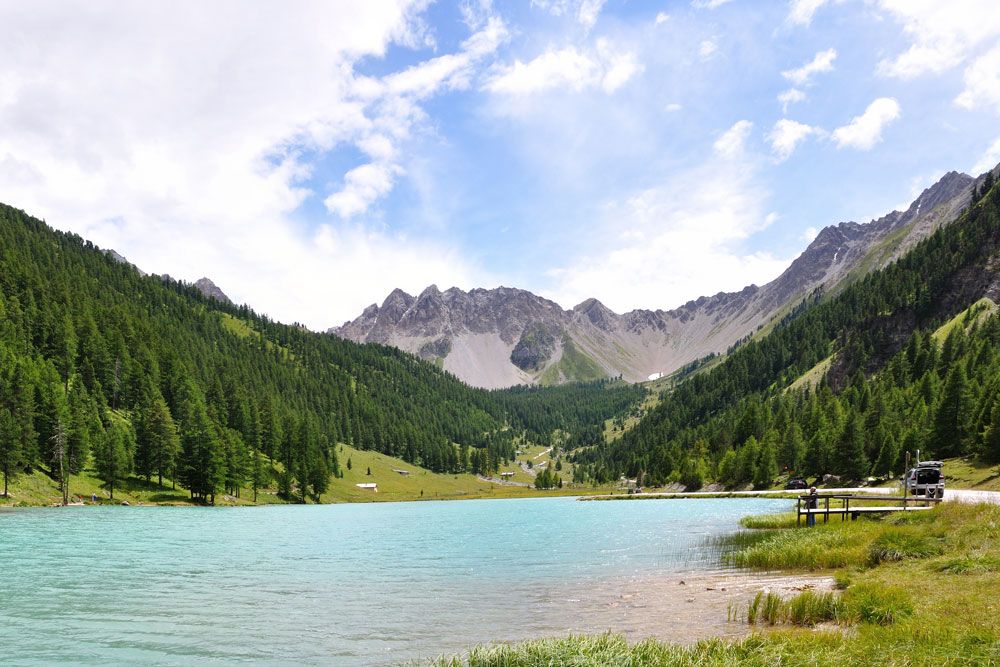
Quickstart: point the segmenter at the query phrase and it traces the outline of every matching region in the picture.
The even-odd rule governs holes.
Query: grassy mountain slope
[[[996,388],[997,319],[966,321],[969,333],[940,345],[930,334],[984,297],[996,300],[1000,292],[1000,192],[995,186],[952,225],[941,228],[897,262],[846,287],[840,294],[803,309],[779,324],[770,334],[742,345],[711,371],[687,378],[623,438],[579,456],[597,479],[611,479],[620,474],[646,474],[653,483],[684,477],[697,486],[706,478],[764,483],[784,466],[813,473],[836,472],[858,479],[878,468],[887,471],[898,465],[897,454],[905,447],[949,455],[983,449],[987,440]],[[787,387],[830,356],[835,352],[819,388],[782,394]]]

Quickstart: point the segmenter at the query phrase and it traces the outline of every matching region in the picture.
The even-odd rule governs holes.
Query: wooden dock
[[[823,516],[823,523],[828,523],[831,516],[840,516],[842,521],[849,517],[852,521],[865,514],[882,514],[894,512],[924,511],[932,509],[943,498],[928,498],[920,496],[901,496],[844,494],[808,494],[797,497],[797,525],[801,525],[802,517],[810,517]],[[859,502],[877,501],[879,505],[850,505]]]

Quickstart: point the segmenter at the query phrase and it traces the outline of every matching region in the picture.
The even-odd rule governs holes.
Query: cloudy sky
[[[593,295],[615,310],[674,307],[694,297],[767,281],[778,274],[822,226],[845,220],[865,221],[904,205],[949,169],[978,173],[1000,161],[1000,4],[992,0],[655,0],[544,0],[436,2],[397,0],[290,2],[0,2],[0,199],[121,253],[145,270],[191,280],[209,275],[233,298],[283,321],[324,329],[353,317],[394,288],[520,286],[570,306]]]

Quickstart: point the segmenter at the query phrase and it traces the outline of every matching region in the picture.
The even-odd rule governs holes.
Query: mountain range
[[[895,211],[865,224],[846,222],[824,228],[780,276],[763,286],[750,285],[739,291],[700,297],[672,310],[634,310],[618,315],[596,299],[588,299],[569,310],[529,291],[505,287],[464,291],[455,287],[442,291],[432,284],[415,297],[397,288],[380,305],[372,304],[356,318],[328,332],[355,342],[375,342],[393,346],[430,360],[474,387],[498,388],[521,384],[553,384],[619,376],[631,382],[655,379],[708,356],[723,353],[757,331],[769,328],[806,299],[836,292],[856,279],[895,261],[938,228],[954,220],[969,203],[975,178],[951,171],[920,194],[905,211]]]

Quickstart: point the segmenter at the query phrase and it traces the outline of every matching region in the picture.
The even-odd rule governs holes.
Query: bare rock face
[[[537,322],[526,327],[512,351],[510,357],[511,363],[523,370],[528,372],[540,370],[551,358],[556,349],[557,334],[562,332],[551,330],[545,323]]]
[[[905,212],[894,211],[866,224],[846,222],[824,228],[781,276],[763,286],[750,285],[739,291],[700,297],[672,310],[635,310],[619,315],[595,299],[588,299],[570,310],[528,291],[505,287],[464,291],[454,287],[442,292],[433,284],[414,297],[396,288],[379,307],[373,303],[357,318],[329,332],[357,342],[376,342],[393,345],[427,359],[440,360],[442,367],[472,385],[493,388],[525,383],[568,381],[620,376],[636,383],[656,374],[668,374],[711,353],[722,353],[741,340],[783,316],[804,299],[816,293],[828,293],[898,259],[937,228],[956,219],[969,200],[974,178],[951,171],[920,195]]]
[[[200,291],[205,297],[213,299],[222,303],[229,304],[233,303],[225,293],[212,281],[208,277],[203,277],[194,283],[194,287]]]

